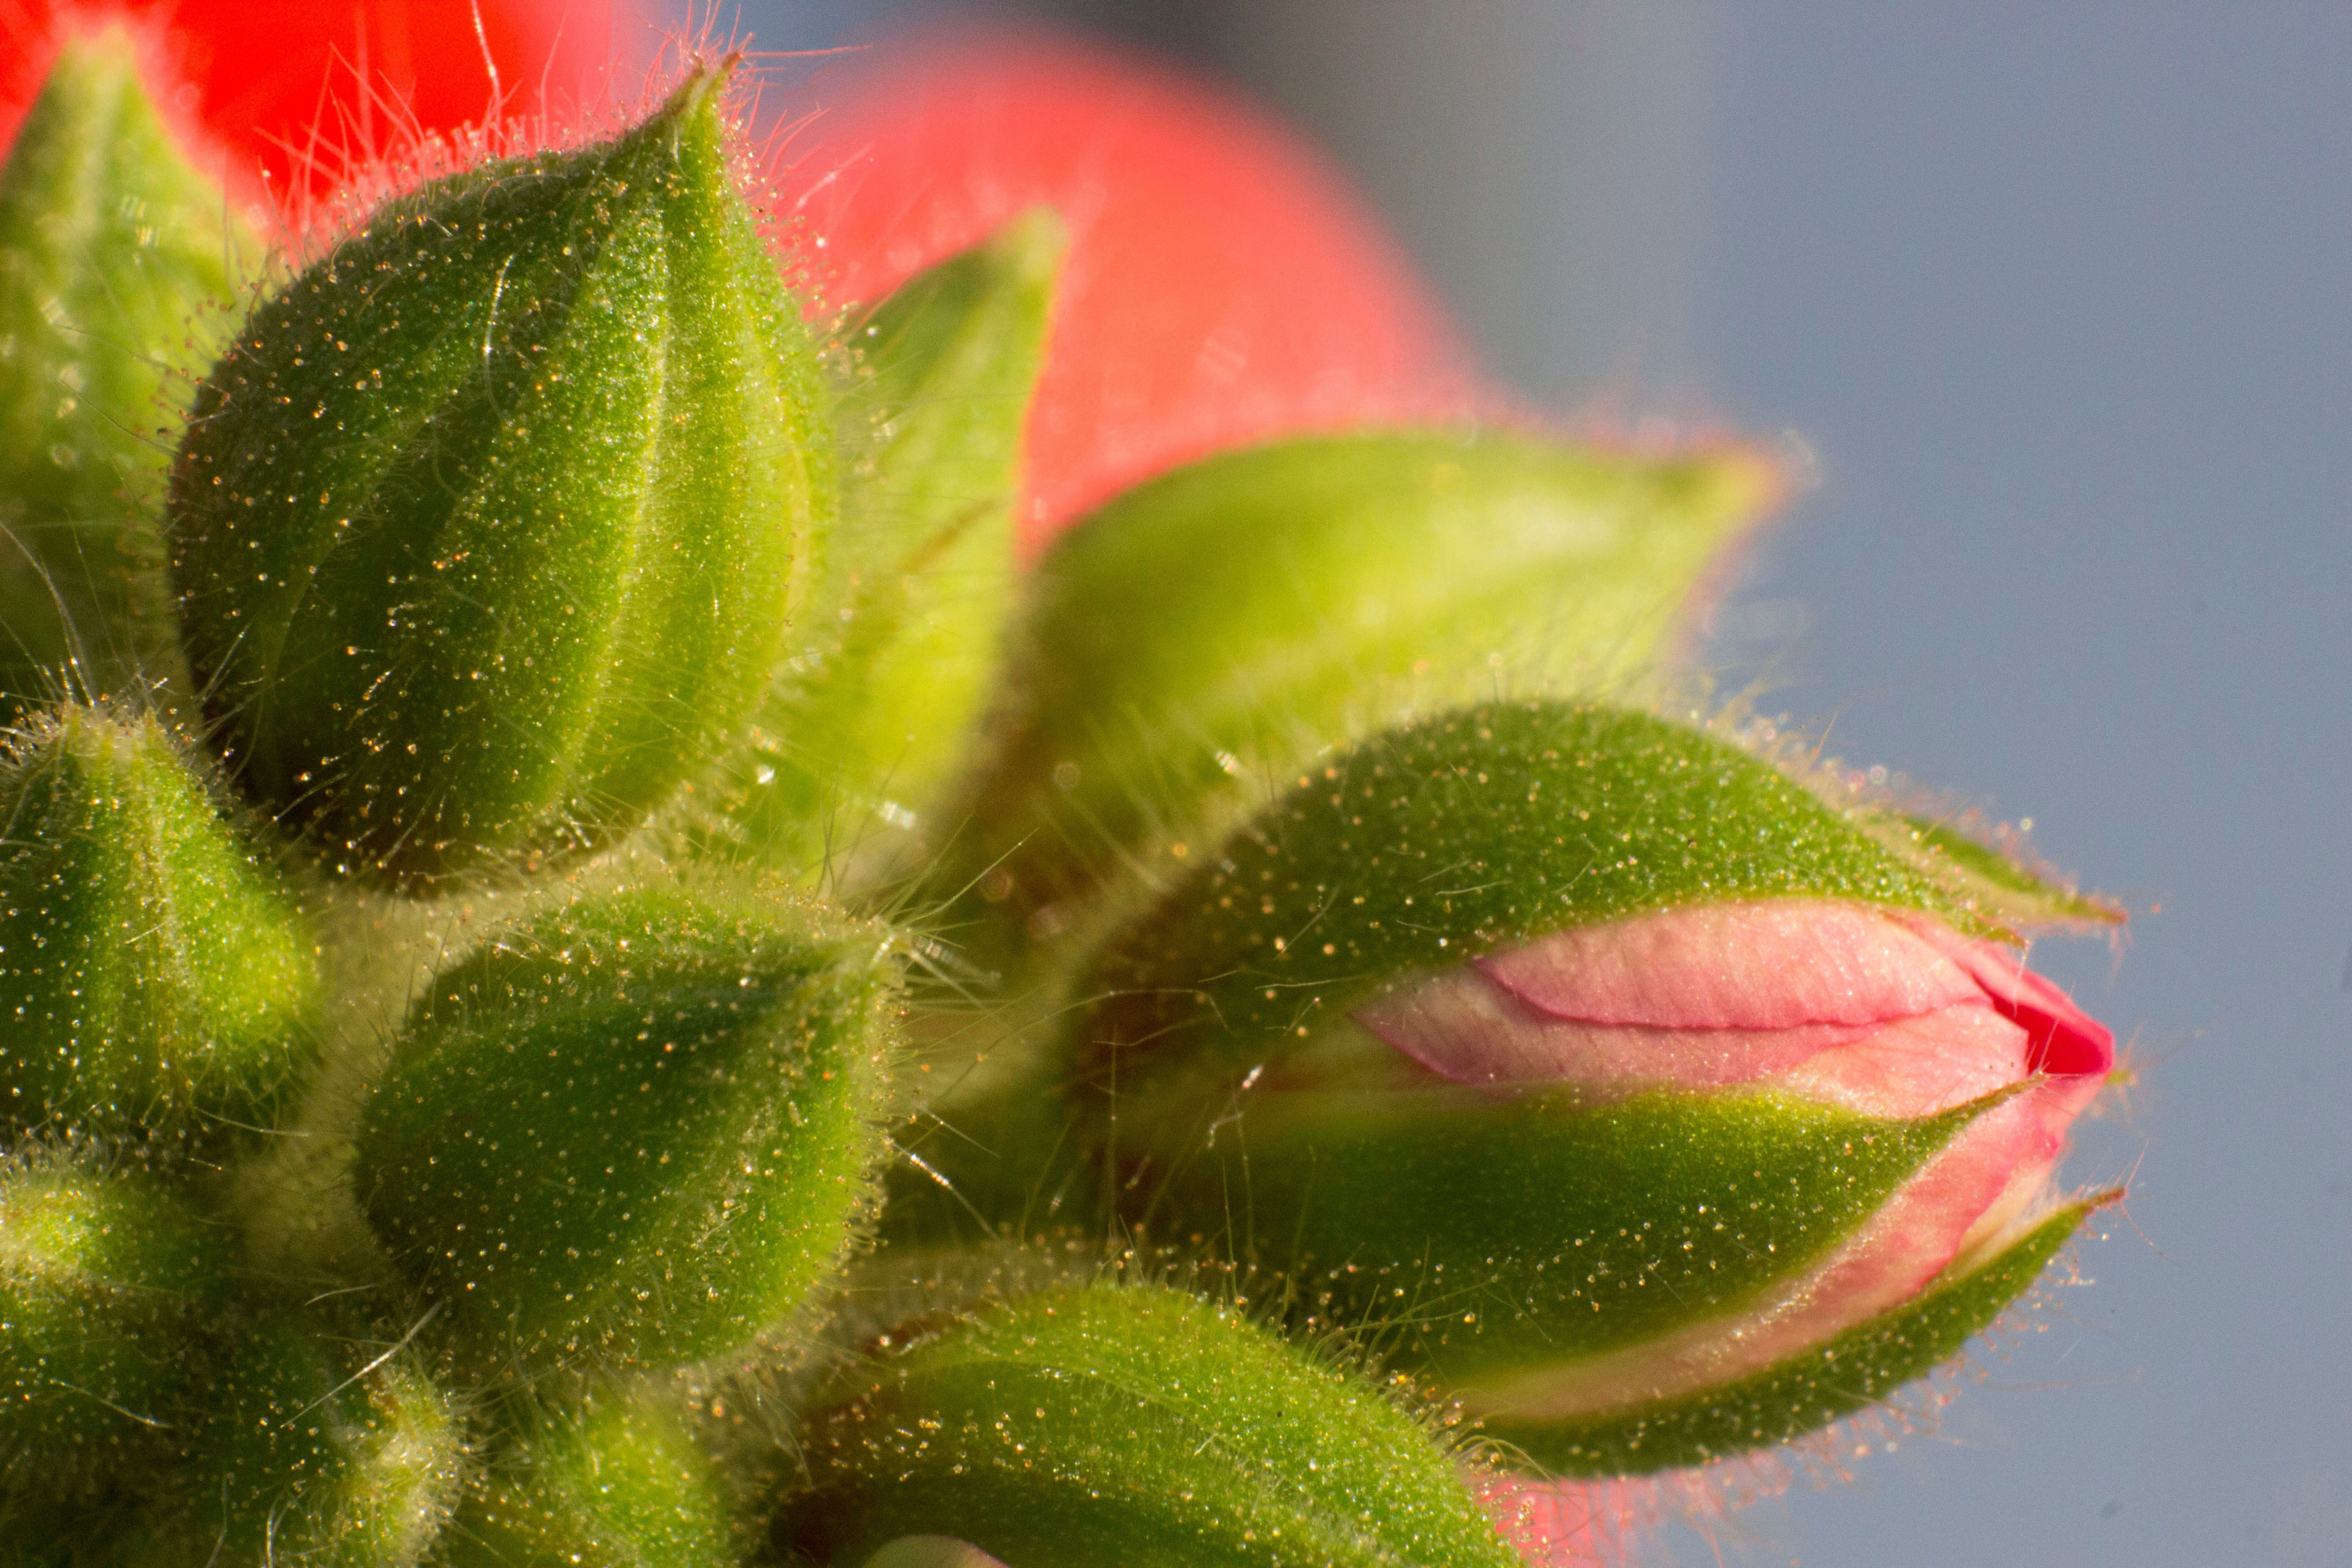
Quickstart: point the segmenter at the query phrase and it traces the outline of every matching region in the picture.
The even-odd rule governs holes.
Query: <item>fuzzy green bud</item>
[[[1214,457],[1155,479],[1115,500],[1064,537],[1036,568],[1037,599],[1021,624],[988,764],[961,814],[944,877],[950,887],[976,880],[991,901],[1024,916],[1088,891],[1109,867],[1222,832],[1261,779],[1285,780],[1297,761],[1409,716],[1503,693],[1605,689],[1643,671],[1706,564],[1771,497],[1776,476],[1747,451],[1646,458],[1508,436],[1428,431],[1299,439]]]
[[[1941,853],[1903,844],[1725,742],[1638,713],[1541,702],[1479,707],[1395,732],[1318,767],[1109,942],[1076,985],[1087,999],[1066,1037],[1107,1194],[1147,1235],[1202,1243],[1271,1269],[1314,1326],[1361,1328],[1545,1468],[1603,1474],[1699,1462],[1796,1435],[1927,1371],[2021,1291],[2087,1210],[2046,1195],[2067,1126],[2096,1093],[2113,1059],[2111,1037],[1995,942]]]
[[[842,442],[858,457],[844,474],[843,526],[829,564],[830,586],[812,641],[759,714],[751,742],[730,763],[726,836],[770,863],[799,869],[867,848],[867,840],[916,826],[972,742],[971,729],[988,698],[1014,591],[1013,502],[1029,397],[1035,383],[1066,231],[1050,211],[1023,216],[990,240],[912,279],[849,331],[864,373],[841,407]]]
[[[880,929],[826,921],[779,899],[659,888],[579,902],[499,934],[433,982],[361,1116],[356,1190],[379,1237],[451,1321],[481,1369],[679,1365],[718,1353],[792,1316],[834,1269],[871,1204],[896,1018],[897,948]]]
[[[60,1157],[28,1149],[0,1165],[0,1492],[85,1479],[141,1456],[177,1426],[177,1402],[198,1361],[195,1310],[219,1287],[225,1238],[153,1180],[135,1173],[105,1173]]]
[[[216,184],[191,164],[141,82],[134,44],[119,26],[91,35],[68,35],[0,171],[0,710],[65,694],[128,695],[138,677],[163,682],[178,671],[177,640],[155,511],[185,399],[230,324],[226,309],[261,250]]]
[[[266,1310],[244,1332],[194,1428],[188,1486],[192,1535],[222,1568],[297,1562],[323,1568],[410,1568],[436,1541],[456,1501],[466,1469],[464,1421],[398,1331],[328,1321],[289,1309]]]
[[[0,1115],[24,1127],[47,1122],[118,1134],[199,1132],[264,1124],[318,1044],[311,1025],[319,993],[314,947],[274,868],[236,833],[173,738],[153,716],[73,705],[38,715],[15,735],[0,768],[0,818],[11,826],[0,858]]]
[[[740,1560],[718,1476],[683,1423],[656,1403],[619,1391],[602,1390],[540,1419],[493,1458],[473,1487],[448,1536],[446,1560],[452,1568],[677,1568]]]
[[[243,787],[339,867],[417,891],[484,864],[529,865],[595,847],[631,829],[704,764],[767,686],[835,498],[814,353],[732,177],[719,71],[697,75],[646,123],[606,143],[488,163],[383,207],[257,311],[203,387],[172,479],[169,541],[185,641],[226,762]]]
[[[813,1409],[797,1438],[810,1481],[777,1521],[777,1542],[826,1564],[1000,1563],[1009,1568],[1091,1568],[1108,1563],[1150,1563],[1162,1568],[1266,1568],[1293,1563],[1507,1568],[1517,1562],[1462,1486],[1453,1457],[1419,1424],[1360,1375],[1274,1337],[1239,1310],[1154,1287],[1066,1287],[990,1308],[890,1355]],[[901,1539],[941,1536],[979,1550],[961,1558],[934,1541],[927,1557]]]

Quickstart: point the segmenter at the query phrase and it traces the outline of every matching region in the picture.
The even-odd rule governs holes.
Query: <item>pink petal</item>
[[[1910,917],[1914,930],[1966,971],[1984,993],[1994,1008],[2026,1029],[2030,1045],[2029,1063],[2033,1070],[2054,1075],[2105,1075],[2114,1064],[2114,1034],[2083,1011],[2052,983],[2025,968],[2023,955],[1994,943],[1969,939],[1924,916]]]
[[[2030,1076],[2028,1036],[2022,1027],[1981,1003],[1969,1003],[1890,1023],[1862,1038],[1822,1052],[1771,1079],[1770,1088],[1879,1118],[1913,1119],[1965,1104]]]
[[[1908,1119],[1961,1105],[2029,1076],[2027,1031],[1979,999],[1879,1025],[1811,1025],[1781,1029],[1663,1029],[1596,1025],[1546,1017],[1492,983],[1473,965],[1358,1009],[1356,1020],[1398,1051],[1446,1079],[1489,1089],[1573,1085],[1607,1098],[1660,1088],[1700,1089],[1756,1083],[1868,1115]]]
[[[1001,1561],[961,1539],[935,1535],[903,1536],[887,1542],[866,1560],[866,1568],[1006,1568]]]
[[[1392,1047],[1447,1079],[1483,1088],[1570,1083],[1623,1093],[1656,1086],[1712,1087],[1743,1082],[1800,1066],[1819,1052],[1873,1036],[1879,1024],[1818,1024],[1779,1028],[1668,1028],[1605,1025],[1548,1016],[1492,981],[1479,965],[1466,965],[1358,1008],[1354,1018]]]
[[[1402,988],[1356,1009],[1355,1020],[1410,1059],[1447,1080],[1497,1089],[1567,1084],[1611,1096],[1659,1087],[1698,1089],[1759,1083],[1877,1116],[1914,1118],[1960,1104],[2038,1073],[2097,1078],[2113,1064],[2113,1036],[2004,947],[1963,937],[1932,919],[1822,900],[1692,907],[1557,934]]]
[[[1476,962],[1481,969],[1540,1012],[1589,1023],[1687,1029],[1776,1029],[1819,1024],[1866,1025],[1929,1012],[1978,995],[1970,970],[1924,932],[1866,906],[1825,900],[1787,900],[1685,907],[1558,934]]]

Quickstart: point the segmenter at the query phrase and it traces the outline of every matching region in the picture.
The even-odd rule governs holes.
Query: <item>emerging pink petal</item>
[[[2112,1035],[2002,947],[1964,937],[1927,917],[1826,900],[1790,900],[1679,909],[1544,938],[1379,998],[1356,1010],[1355,1020],[1405,1056],[1448,1080],[1497,1089],[1565,1084],[1605,1094],[1653,1089],[1763,1085],[1883,1117],[1916,1117],[1966,1102],[2039,1073],[2095,1079],[2112,1065]]]
[[[1687,1029],[1780,1029],[1812,1024],[1872,1025],[1979,997],[1970,972],[1927,934],[1869,907],[1815,899],[1680,907],[1626,921],[1572,930],[1476,962],[1478,969],[1538,1010],[1555,1017],[1589,1023]]]
[[[2011,1097],[1979,1114],[1828,1258],[1736,1314],[1691,1324],[1657,1341],[1554,1366],[1524,1369],[1492,1385],[1465,1390],[1475,1408],[1520,1418],[1564,1419],[1691,1392],[1757,1372],[1894,1308],[2011,1241],[2032,1217],[2063,1151],[2067,1128],[2097,1092],[2113,1060],[2112,1036],[2006,948],[1965,937],[1927,916],[1821,900],[1685,908],[1560,934],[1478,961],[1377,999],[1355,1011],[1355,1022],[1442,1079],[1504,1092],[1565,1085],[1604,1097],[1648,1089],[1706,1090],[1746,1084],[1891,1120],[1926,1116],[2015,1087]]]
[[[2012,1242],[2035,1217],[2073,1121],[2097,1093],[2113,1061],[2113,1036],[2007,948],[1963,936],[1926,915],[1821,900],[1685,908],[1556,935],[1465,965],[1359,1007],[1356,1021],[1423,1068],[1450,1080],[1505,1092],[1562,1085],[1604,1096],[1651,1089],[1707,1090],[1746,1084],[1891,1120],[1916,1118],[2015,1090],[1975,1118],[1829,1257],[1745,1309],[1621,1351],[1518,1372],[1465,1393],[1475,1409],[1525,1419],[1567,1419],[1688,1393],[1758,1372],[1895,1308]]]
[[[1966,970],[1983,990],[1990,1006],[2027,1030],[2032,1071],[2074,1075],[2105,1075],[2113,1066],[2113,1034],[2081,1010],[2053,984],[2025,968],[2022,956],[1994,943],[1968,939],[1925,917],[1913,917],[1915,929]]]

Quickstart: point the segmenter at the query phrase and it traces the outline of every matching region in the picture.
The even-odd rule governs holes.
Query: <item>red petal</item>
[[[809,131],[784,149],[783,210],[805,215],[811,274],[835,304],[869,301],[1034,205],[1056,207],[1072,235],[1049,350],[1028,429],[1028,482],[1019,524],[1032,547],[1139,479],[1210,452],[1293,433],[1385,421],[1464,417],[1486,401],[1440,308],[1391,241],[1324,162],[1297,139],[1224,94],[1167,71],[1052,39],[961,37],[898,46],[829,97]]]
[[[2114,1067],[2114,1034],[2083,1011],[2053,984],[2025,968],[2024,954],[1997,944],[1968,939],[1925,917],[1914,917],[1913,927],[1963,968],[1982,989],[1993,1008],[2025,1029],[2029,1041],[2029,1064],[2033,1071],[2062,1075],[2104,1076]]]
[[[483,44],[497,63],[510,115],[599,99],[617,50],[636,41],[622,34],[635,7],[624,0],[481,0],[478,35],[475,0],[368,0],[368,4],[261,5],[244,0],[118,0],[112,4],[57,5],[48,0],[0,4],[0,137],[5,146],[38,89],[64,29],[94,30],[121,20],[152,41],[158,74],[150,88],[167,108],[192,115],[228,153],[227,180],[259,190],[262,170],[275,193],[323,195],[347,166],[399,148],[417,132],[449,132],[482,121],[494,105]]]

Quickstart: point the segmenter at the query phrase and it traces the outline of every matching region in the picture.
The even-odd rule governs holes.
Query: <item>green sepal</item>
[[[1380,1093],[1239,1092],[1170,1106],[1148,1098],[1122,1105],[1110,1179],[1146,1237],[1192,1243],[1276,1272],[1294,1311],[1312,1327],[1366,1331],[1398,1365],[1457,1388],[1654,1341],[1688,1325],[1733,1313],[1813,1266],[1861,1227],[1969,1123],[2009,1097],[2006,1092],[1912,1121],[1881,1119],[1768,1091],[1654,1092],[1595,1106],[1558,1092],[1499,1100],[1470,1089]]]
[[[719,786],[719,842],[773,865],[794,870],[843,862],[878,836],[919,821],[971,742],[971,730],[989,695],[1016,584],[1013,511],[1023,435],[1067,233],[1053,213],[1040,208],[1017,218],[988,241],[918,275],[852,327],[847,339],[863,369],[836,417],[844,449],[856,455],[843,473],[842,520],[806,647],[755,716],[750,742],[732,757]]]
[[[1152,851],[1318,752],[1414,714],[1509,693],[1609,690],[1644,669],[1696,582],[1727,540],[1769,500],[1769,467],[1746,451],[1645,458],[1502,434],[1405,431],[1304,438],[1210,458],[1129,491],[1066,535],[1036,567],[1037,598],[1023,620],[992,760],[956,826],[951,883],[996,871],[997,895],[1023,912],[1086,891],[1124,856]]]
[[[1951,898],[1984,924],[1991,927],[2113,926],[2124,922],[2124,911],[2101,900],[2082,894],[1969,835],[1956,821],[1908,813],[1865,811],[1857,812],[1857,819],[1918,864],[1947,889]]]
[[[1290,1564],[1507,1566],[1517,1562],[1461,1484],[1454,1456],[1370,1381],[1262,1330],[1241,1310],[1159,1288],[1099,1285],[1055,1289],[987,1310],[856,1374],[806,1419],[797,1440],[810,1479],[777,1520],[777,1543],[824,1563],[856,1566],[898,1537],[935,1534],[971,1543],[1011,1568],[1094,1568],[1108,1563],[1150,1563],[1157,1568],[1265,1568]]]
[[[832,1273],[871,1210],[897,1027],[898,947],[882,929],[835,920],[781,896],[717,888],[657,887],[582,900],[497,934],[432,983],[360,1117],[354,1184],[373,1230],[418,1286],[440,1305],[474,1372],[679,1365],[715,1354],[792,1317]]]
[[[340,868],[424,892],[480,867],[530,868],[609,843],[704,768],[767,687],[835,506],[835,484],[815,353],[733,178],[720,69],[694,76],[646,122],[608,142],[487,163],[383,207],[257,311],[200,391],[171,484],[169,533],[184,638],[222,754],[243,786]]]
[[[324,1568],[411,1568],[433,1544],[452,1510],[467,1469],[464,1420],[398,1326],[325,1321],[289,1306],[261,1309],[242,1330],[192,1435],[189,1479],[190,1534],[224,1568],[258,1568],[291,1561]]]
[[[739,1562],[741,1556],[719,1476],[683,1423],[665,1407],[640,1394],[605,1388],[539,1417],[485,1464],[446,1536],[441,1560],[451,1568],[690,1568]]]
[[[219,1292],[228,1239],[151,1177],[134,1173],[107,1173],[48,1150],[26,1148],[0,1165],[0,1492],[89,1481],[106,1469],[154,1462],[180,1423],[179,1401],[204,1367],[200,1310]]]
[[[1575,1421],[1530,1421],[1489,1415],[1483,1430],[1535,1466],[1563,1475],[1608,1476],[1697,1465],[1785,1442],[1879,1402],[1950,1359],[2029,1288],[2103,1197],[2063,1206],[1978,1268],[1937,1283],[1908,1303],[1837,1335],[1822,1345],[1727,1385]]]
[[[184,686],[156,514],[165,469],[194,383],[234,323],[228,314],[243,276],[260,262],[261,247],[215,181],[196,169],[163,120],[140,77],[136,47],[121,26],[68,36],[0,170],[0,713],[68,694],[129,696],[141,681]]]
[[[171,1138],[265,1125],[317,1049],[317,950],[277,868],[233,827],[173,738],[152,714],[70,705],[37,715],[14,735],[0,773],[0,1116],[23,1127],[45,1122],[106,1133]]]
[[[1295,787],[1219,847],[1200,847],[1194,869],[1109,941],[1079,979],[1076,994],[1095,999],[1070,1024],[1070,1051],[1093,1077],[1131,1076],[1162,1060],[1188,1068],[1204,1053],[1246,1067],[1276,1058],[1372,995],[1549,933],[1683,904],[1779,898],[1833,899],[1934,912],[1969,929],[1974,922],[1927,873],[1790,777],[1723,741],[1640,711],[1537,700],[1477,706],[1392,731],[1297,775]]]

